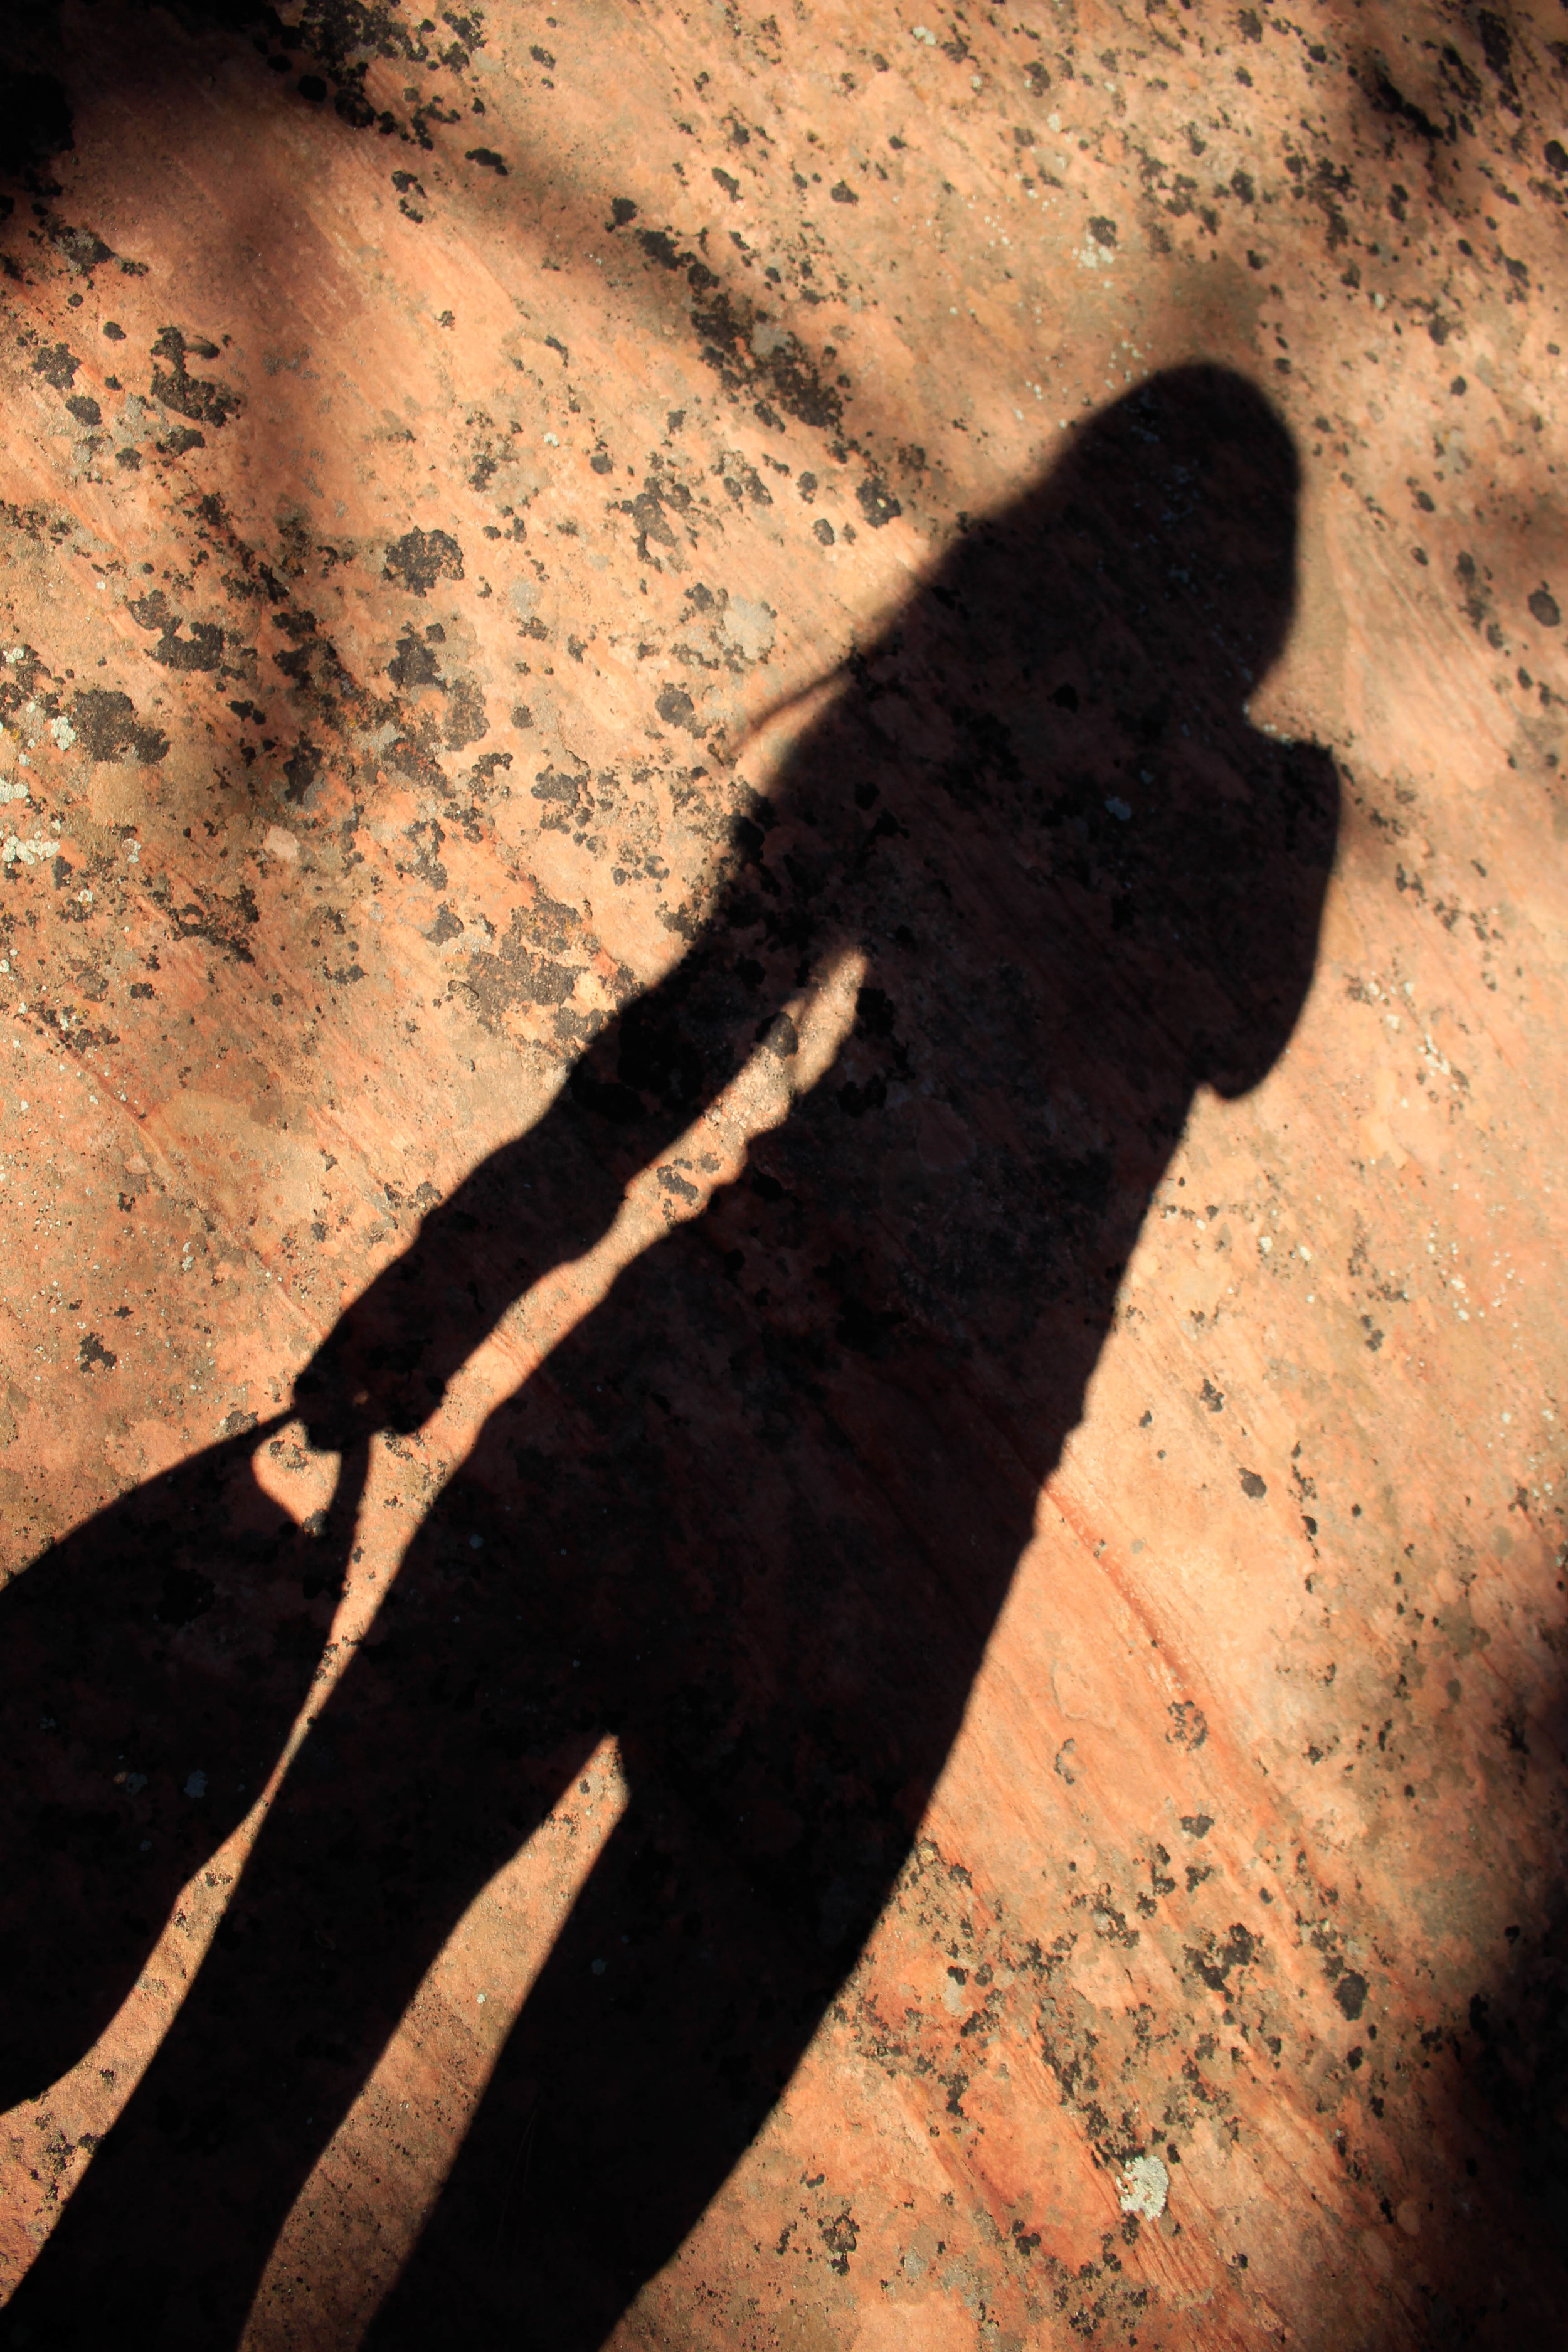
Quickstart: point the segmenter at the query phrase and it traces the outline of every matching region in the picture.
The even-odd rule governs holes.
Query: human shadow
[[[355,1454],[373,1428],[407,1427],[528,1285],[604,1234],[633,1174],[658,1163],[749,1055],[795,1053],[786,1003],[846,947],[867,959],[855,1026],[832,1071],[752,1152],[748,1174],[645,1255],[485,1430],[416,1536],[378,1625],[325,1704],[180,2017],[8,2311],[30,2344],[235,2342],[285,2215],[458,1920],[613,1732],[630,1795],[506,2047],[436,2214],[371,2340],[595,2346],[695,2221],[775,2101],[878,1916],[956,1737],[977,1667],[1114,1315],[1119,1278],[1200,1086],[1232,1099],[1258,1083],[1286,1045],[1308,989],[1337,828],[1337,778],[1326,754],[1255,731],[1247,696],[1282,646],[1293,610],[1298,464],[1286,427],[1242,378],[1198,366],[1158,376],[1087,424],[1056,468],[1003,515],[967,534],[873,646],[763,801],[736,817],[710,905],[680,966],[601,1033],[545,1118],[481,1167],[342,1321],[299,1386],[315,1441]]]

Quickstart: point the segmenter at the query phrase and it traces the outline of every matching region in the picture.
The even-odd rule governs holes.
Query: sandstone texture
[[[62,1],[0,9],[0,2343],[1008,2352],[1033,2346],[1418,2347],[1561,2341],[1568,2171],[1563,1052],[1568,22],[1556,5],[778,2]]]

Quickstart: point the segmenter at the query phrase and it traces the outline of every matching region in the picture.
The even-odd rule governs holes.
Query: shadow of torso
[[[443,1380],[527,1283],[605,1230],[627,1176],[660,1158],[750,1052],[791,1053],[776,1008],[842,947],[867,957],[855,1030],[834,1067],[701,1217],[669,1233],[490,1422],[416,1536],[384,1616],[316,1727],[332,1770],[260,1838],[232,1927],[111,2142],[140,2160],[97,2166],[16,2307],[41,2317],[127,2305],[129,2249],[159,2243],[163,2267],[131,2300],[170,2340],[173,2277],[203,2343],[231,2340],[290,2200],[460,1915],[613,1731],[630,1800],[524,2009],[433,2224],[379,2323],[375,2341],[514,2340],[520,2313],[552,2347],[592,2347],[688,2231],[776,2097],[882,1906],[958,1731],[977,1668],[1113,1317],[1120,1276],[1200,1083],[1231,1097],[1257,1083],[1285,1044],[1308,987],[1337,819],[1334,772],[1321,752],[1270,743],[1244,717],[1247,678],[1278,651],[1291,608],[1295,459],[1272,413],[1235,378],[1191,370],[1118,404],[1042,489],[960,551],[885,638],[734,838],[709,920],[678,971],[600,1037],[553,1110],[430,1218],[409,1258],[355,1309],[300,1389],[323,1438],[418,1414],[408,1387]],[[517,2147],[527,2139],[531,2187],[512,2200]],[[199,2179],[203,2228],[178,2219]]]

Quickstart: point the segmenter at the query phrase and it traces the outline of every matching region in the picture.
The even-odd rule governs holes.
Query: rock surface
[[[0,1327],[4,2338],[20,2344],[518,2343],[952,2352],[1061,2343],[1407,2347],[1554,2340],[1568,2168],[1563,1932],[1563,310],[1568,49],[1552,9],[1189,7],[610,6],[65,3],[4,12],[0,640]]]

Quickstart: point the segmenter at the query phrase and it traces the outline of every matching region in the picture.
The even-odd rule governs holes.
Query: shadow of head
[[[1154,375],[1078,427],[1067,452],[1033,493],[967,542],[932,593],[944,603],[957,591],[966,602],[979,635],[1071,643],[1092,626],[1099,663],[1116,666],[1129,685],[1144,678],[1239,708],[1256,679],[1281,653],[1294,613],[1300,467],[1291,434],[1268,399],[1246,378],[1217,365],[1189,365]]]
[[[1077,1047],[1110,1060],[1162,1055],[1172,1074],[1232,1096],[1255,1085],[1285,1044],[1309,982],[1339,822],[1338,782],[1331,760],[1313,745],[1276,741],[1250,724],[1247,698],[1284,649],[1295,610],[1300,462],[1288,427],[1257,387],[1226,368],[1197,364],[1158,373],[1084,424],[1059,462],[1015,504],[973,528],[878,646],[853,664],[857,684],[837,715],[897,754],[858,772],[855,800],[893,810],[925,859],[987,903],[975,913],[995,938],[1022,925],[1049,965],[1055,1008],[1081,1021]],[[825,830],[849,762],[803,750],[786,793]],[[1036,889],[1020,900],[1013,876],[1021,865]]]

